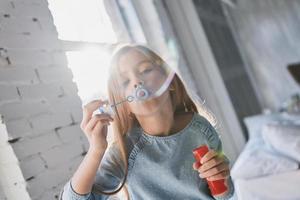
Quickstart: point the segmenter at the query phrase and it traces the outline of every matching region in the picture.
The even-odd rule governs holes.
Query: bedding
[[[234,182],[236,194],[235,195],[235,199],[242,200],[254,199],[259,200],[274,200],[278,199],[293,200],[300,199],[300,191],[299,187],[300,181],[300,171],[299,167],[300,159],[300,115],[291,115],[287,113],[275,113],[273,114],[252,116],[248,117],[244,120],[249,134],[249,140],[231,169],[231,175]]]

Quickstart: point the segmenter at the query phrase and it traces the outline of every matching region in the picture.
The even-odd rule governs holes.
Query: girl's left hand
[[[217,153],[217,152],[213,150],[209,150],[201,160],[200,162],[197,161],[193,163],[193,167],[195,171],[196,170],[200,173],[199,176],[201,178],[207,178],[208,181],[212,181],[221,179],[225,179],[229,177],[230,175],[229,163],[228,163],[224,154]]]

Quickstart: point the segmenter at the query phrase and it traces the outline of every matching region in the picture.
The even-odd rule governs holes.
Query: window
[[[109,60],[110,59],[107,46],[117,42],[117,38],[108,15],[105,9],[103,0],[49,0],[49,7],[53,16],[57,30],[59,39],[62,40],[63,48],[65,49],[68,63],[68,67],[72,70],[74,79],[72,80],[78,85],[78,95],[84,103],[94,95],[104,95],[106,86],[106,78],[108,70]]]
[[[117,39],[110,20],[105,9],[103,0],[84,0],[86,1],[78,0],[49,0],[49,7],[53,16],[56,27],[58,32],[58,36],[60,40],[75,41],[95,42],[100,43],[113,43],[117,42]]]

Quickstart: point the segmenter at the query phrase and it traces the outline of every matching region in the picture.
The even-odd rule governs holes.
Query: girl
[[[100,100],[89,103],[83,109],[83,118],[81,127],[88,139],[90,146],[88,152],[77,170],[69,182],[65,185],[61,196],[63,200],[103,200],[123,189],[127,197],[133,200],[154,200],[185,199],[189,200],[208,199],[228,199],[233,196],[234,188],[230,176],[229,164],[228,160],[222,152],[222,146],[217,133],[213,127],[215,123],[212,117],[203,105],[196,105],[189,96],[182,82],[176,74],[167,90],[158,97],[148,100],[143,103],[127,102],[116,107],[114,118],[107,114],[92,115],[94,111],[106,102]],[[139,45],[126,45],[119,49],[113,56],[111,67],[111,75],[108,86],[109,100],[112,104],[122,101],[124,96],[130,95],[132,90],[146,82],[152,84],[151,87],[156,88],[165,75],[162,66],[167,65],[161,58],[147,47]],[[208,188],[206,179],[211,180],[225,179],[228,190],[219,196],[212,196]],[[211,150],[201,160],[202,166],[194,160],[192,150],[203,144],[207,144]],[[106,139],[107,127],[112,122],[115,142],[109,146]],[[110,192],[117,188],[115,192]]]

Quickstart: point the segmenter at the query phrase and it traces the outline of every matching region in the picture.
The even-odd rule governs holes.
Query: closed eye
[[[122,86],[125,87],[129,84],[129,80],[126,80],[122,82]]]
[[[153,69],[149,68],[141,72],[144,74],[146,74],[152,71],[152,70]]]

